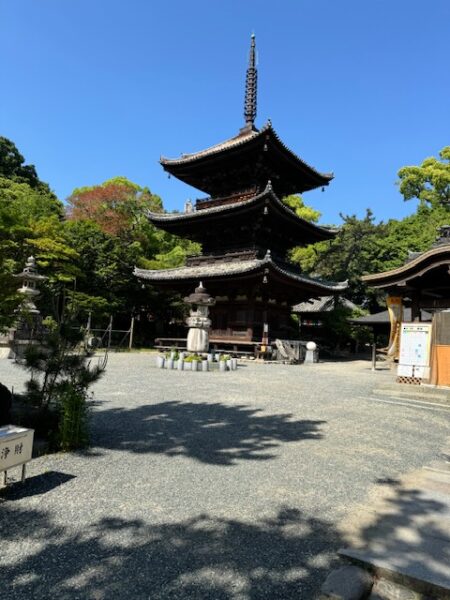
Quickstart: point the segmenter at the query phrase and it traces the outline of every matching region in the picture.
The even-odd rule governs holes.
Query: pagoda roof
[[[413,279],[421,277],[427,273],[444,265],[450,265],[450,242],[433,248],[418,255],[410,260],[400,267],[380,273],[362,276],[362,280],[372,287],[382,288],[400,285],[405,285]]]
[[[262,192],[248,199],[214,206],[190,212],[178,213],[163,213],[147,212],[148,219],[156,226],[175,234],[200,239],[205,230],[205,223],[213,221],[224,223],[224,219],[241,217],[249,213],[253,214],[267,208],[270,216],[275,215],[280,227],[287,228],[295,232],[304,244],[333,239],[337,233],[332,230],[318,226],[300,217],[275,194],[270,181]]]
[[[306,287],[320,295],[332,292],[336,293],[345,290],[348,286],[347,282],[331,282],[312,278],[303,274],[292,265],[278,262],[271,257],[270,251],[261,259],[256,258],[245,260],[217,260],[213,262],[192,266],[184,266],[170,269],[158,270],[134,269],[134,275],[139,278],[154,283],[160,284],[181,281],[205,281],[217,279],[222,280],[242,276],[271,273],[291,282],[296,287]]]
[[[236,164],[241,168],[243,163],[251,164],[257,162],[255,158],[264,156],[264,162],[270,165],[272,171],[279,173],[280,177],[280,184],[287,194],[303,192],[327,185],[335,176],[331,173],[321,173],[298,156],[283,143],[269,120],[259,131],[253,127],[245,127],[238,135],[206,149],[195,153],[183,154],[178,158],[172,158],[160,157],[160,163],[164,169],[179,179],[196,188],[212,194],[217,193],[217,178],[222,177],[226,180]],[[218,167],[219,163],[226,163],[221,176]]]

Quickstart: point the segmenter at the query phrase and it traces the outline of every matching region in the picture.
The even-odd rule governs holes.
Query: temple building
[[[187,295],[201,282],[217,302],[211,309],[212,328],[210,334],[211,342],[234,346],[266,344],[277,338],[288,339],[299,335],[291,320],[291,306],[307,299],[338,294],[347,287],[346,282],[336,283],[318,280],[304,275],[299,268],[288,261],[288,252],[291,248],[334,238],[334,232],[302,219],[282,201],[285,196],[327,186],[333,178],[332,174],[318,172],[285,146],[269,121],[258,130],[255,125],[256,109],[257,75],[255,55],[255,39],[252,35],[249,64],[247,71],[244,110],[245,124],[236,136],[205,150],[173,159],[161,158],[160,163],[169,174],[202,191],[207,197],[186,204],[184,213],[148,213],[149,222],[168,232],[201,243],[202,255],[187,258],[185,266],[163,270],[135,269],[135,275],[147,283]]]
[[[405,264],[395,269],[377,274],[367,275],[362,278],[370,287],[381,289],[388,294],[388,307],[390,301],[395,301],[399,305],[398,314],[398,320],[404,322],[409,321],[421,321],[432,316],[432,327],[430,359],[430,374],[424,378],[431,384],[450,386],[450,226],[446,225],[438,228],[438,237],[430,249],[424,252],[410,253],[409,257]],[[390,341],[396,339],[394,329],[397,325],[395,318],[391,323]],[[408,316],[404,307],[411,308]]]
[[[371,287],[381,289],[391,296],[396,296],[402,299],[404,305],[411,308],[411,321],[421,320],[421,310],[432,312],[450,308],[450,226],[446,225],[438,228],[438,237],[430,249],[424,252],[415,252],[410,254],[405,264],[395,269],[380,273],[363,276],[362,280]]]

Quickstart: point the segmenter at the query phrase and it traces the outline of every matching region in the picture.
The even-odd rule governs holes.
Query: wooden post
[[[111,314],[110,319],[110,320],[108,328],[108,349],[109,349],[111,345],[112,330],[113,318]]]
[[[135,321],[134,315],[131,320],[130,332],[129,345],[129,350],[133,349],[132,348],[133,343],[134,327],[134,319]]]
[[[376,354],[377,336],[374,330],[374,340],[372,346],[372,371],[376,371]]]
[[[414,293],[412,296],[411,309],[411,321],[414,322],[420,322],[421,320],[421,315],[419,297],[418,293]]]

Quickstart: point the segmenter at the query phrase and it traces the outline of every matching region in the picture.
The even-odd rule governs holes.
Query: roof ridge
[[[360,278],[365,281],[369,282],[382,277],[388,277],[392,275],[399,274],[412,269],[430,256],[438,255],[442,253],[450,252],[450,245],[446,244],[437,247],[433,247],[428,250],[421,252],[418,257],[413,258],[409,261],[406,261],[402,266],[379,273],[364,275]]]
[[[153,270],[142,269],[135,267],[133,273],[134,275],[143,279],[154,280],[170,280],[171,276],[176,271],[179,278],[186,279],[197,278],[201,277],[207,279],[216,275],[227,266],[229,267],[229,275],[236,274],[249,273],[261,266],[265,265],[269,265],[279,272],[287,276],[298,280],[299,281],[312,284],[334,292],[341,291],[347,288],[347,282],[330,282],[318,279],[314,279],[301,273],[297,273],[293,270],[282,268],[271,256],[269,249],[264,258],[260,259],[256,258],[242,261],[216,261],[218,262],[203,265],[178,267],[169,269]]]
[[[196,219],[198,216],[231,211],[238,207],[247,206],[257,202],[265,196],[270,195],[278,206],[287,214],[295,218],[310,229],[318,230],[327,234],[334,234],[334,231],[325,227],[316,224],[301,217],[292,209],[280,199],[274,191],[270,179],[263,191],[248,199],[229,203],[202,209],[197,211],[177,213],[158,213],[147,210],[146,215],[153,220],[161,222],[180,219]]]

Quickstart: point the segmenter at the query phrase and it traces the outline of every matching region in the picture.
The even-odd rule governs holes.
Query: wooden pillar
[[[414,322],[419,322],[421,321],[420,300],[419,293],[417,292],[412,295],[411,310],[411,321]]]

